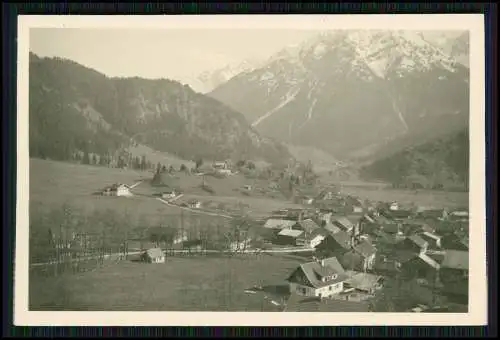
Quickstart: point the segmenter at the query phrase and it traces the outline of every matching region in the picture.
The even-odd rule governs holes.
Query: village
[[[282,279],[289,285],[281,302],[271,301],[286,311],[369,311],[374,309],[372,301],[383,293],[387,282],[411,282],[426,290],[430,296],[429,303],[410,306],[405,312],[453,311],[467,306],[468,292],[468,209],[449,210],[415,206],[407,206],[398,202],[373,202],[342,193],[337,185],[329,185],[320,189],[317,195],[299,195],[294,198],[303,207],[278,209],[265,218],[254,220],[253,239],[245,228],[238,228],[238,232],[226,232],[220,237],[189,233],[185,230],[179,230],[167,237],[161,235],[161,230],[152,238],[134,241],[130,240],[123,247],[123,259],[134,253],[145,263],[168,264],[168,256],[211,254],[209,253],[240,254],[273,253],[301,254],[304,262]],[[216,213],[231,219],[237,218],[236,214],[207,208],[201,199],[183,199],[182,189],[172,189],[155,194],[157,199],[169,205],[206,214]],[[117,184],[103,190],[102,195],[131,196],[133,187]],[[225,162],[213,162],[212,171],[224,177],[236,174]],[[257,286],[245,291],[249,294],[256,294],[262,288]],[[254,188],[246,184],[241,191],[250,191]],[[199,176],[207,175],[200,172]]]

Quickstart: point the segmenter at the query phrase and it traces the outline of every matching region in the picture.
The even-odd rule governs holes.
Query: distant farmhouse
[[[114,184],[112,185],[107,187],[102,191],[102,195],[107,196],[131,196],[130,187],[124,184]]]
[[[177,190],[173,189],[173,190],[163,192],[162,194],[161,192],[161,197],[165,199],[171,199],[176,197],[180,194]]]
[[[142,256],[143,261],[149,263],[165,263],[165,255],[162,249],[158,248],[150,248],[143,253]]]

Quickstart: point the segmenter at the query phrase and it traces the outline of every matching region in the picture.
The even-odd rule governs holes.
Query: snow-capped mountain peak
[[[222,84],[228,81],[236,75],[244,73],[249,72],[259,67],[263,63],[257,60],[243,60],[242,62],[230,64],[222,68],[206,71],[199,75],[197,80],[202,84],[201,87],[202,87],[201,92],[209,92],[213,89]]]
[[[425,32],[412,31],[352,30],[341,30],[320,34],[297,45],[284,48],[265,62],[262,66],[239,76],[216,88],[210,95],[244,114],[247,119],[259,132],[277,139],[301,145],[312,145],[332,152],[345,154],[404,136],[419,136],[433,129],[444,130],[449,126],[459,125],[468,119],[468,70],[457,62],[456,58],[425,39]],[[456,51],[463,51],[468,41],[464,36],[465,43],[457,44]]]

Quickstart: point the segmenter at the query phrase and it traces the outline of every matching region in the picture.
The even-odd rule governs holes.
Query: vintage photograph
[[[473,247],[470,208],[472,74],[470,28],[395,27],[241,28],[83,27],[68,26],[30,27],[25,59],[27,134],[27,158],[29,213],[25,245],[27,310],[37,312],[75,311],[400,313],[470,313],[469,247]],[[486,281],[476,287],[486,290]]]

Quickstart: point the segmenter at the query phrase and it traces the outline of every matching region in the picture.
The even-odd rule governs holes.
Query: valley
[[[283,311],[376,312],[415,312],[443,308],[455,311],[467,309],[469,233],[469,94],[468,37],[461,32],[449,35],[393,30],[339,30],[322,33],[257,61],[253,58],[193,76],[191,66],[202,53],[194,51],[192,60],[182,48],[169,47],[167,55],[158,55],[158,61],[177,53],[186,57],[173,66],[163,62],[143,74],[163,74],[160,70],[181,68],[197,85],[158,77],[110,76],[63,57],[42,57],[30,52],[29,61],[29,309],[35,311]],[[211,50],[211,44],[195,44]]]

